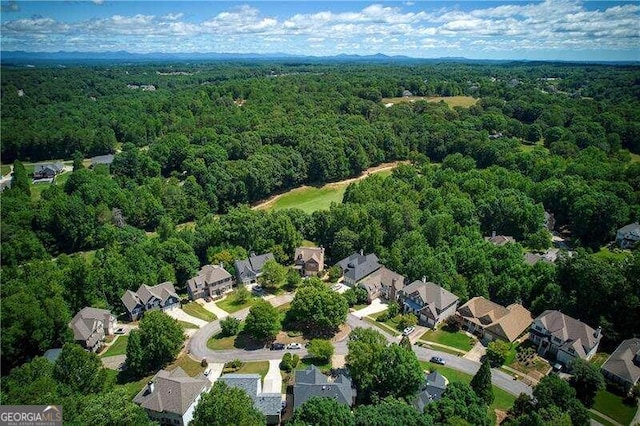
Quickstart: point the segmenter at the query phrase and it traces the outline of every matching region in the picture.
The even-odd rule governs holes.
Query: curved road
[[[214,335],[221,331],[220,321],[216,320],[199,329],[191,338],[189,344],[190,353],[197,361],[205,357],[209,363],[223,363],[238,359],[245,361],[259,361],[281,359],[282,351],[272,351],[268,349],[246,350],[242,349],[224,350],[210,350],[207,346],[207,341]],[[447,353],[415,346],[413,348],[419,360],[426,361],[430,360],[432,356],[438,356],[444,359],[447,367],[469,374],[474,375],[480,367],[479,363]],[[500,370],[492,369],[492,381],[494,385],[516,396],[521,393],[532,394],[532,388]],[[381,333],[391,343],[398,343],[399,339],[389,334],[369,323],[360,319],[352,314],[348,314],[347,323],[350,327],[372,328]],[[292,293],[270,299],[269,301],[272,305],[277,306],[290,302],[293,298]],[[335,344],[335,354],[340,355],[347,355],[347,338]],[[249,307],[230,315],[240,319],[245,319],[249,311]],[[302,357],[307,354],[306,349],[301,349],[295,352]]]

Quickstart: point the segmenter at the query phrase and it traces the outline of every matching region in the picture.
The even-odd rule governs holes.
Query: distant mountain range
[[[127,62],[208,61],[287,60],[353,62],[463,62],[486,63],[527,62],[577,62],[573,61],[489,60],[471,59],[461,57],[417,58],[399,55],[391,56],[379,53],[371,55],[343,54],[331,56],[319,56],[297,55],[282,53],[268,53],[264,54],[256,53],[165,53],[161,52],[143,53],[133,53],[125,51],[87,52],[67,51],[47,52],[4,51],[0,53],[0,62],[4,65],[11,64],[22,65],[26,64],[60,62],[73,63],[96,62]],[[620,64],[638,64],[638,61],[621,62],[589,61],[593,63]]]

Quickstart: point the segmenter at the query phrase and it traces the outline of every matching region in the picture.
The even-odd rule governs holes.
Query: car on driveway
[[[441,357],[433,356],[432,358],[431,356],[430,362],[437,364],[444,365],[446,364],[445,360],[442,358]]]
[[[125,332],[124,328],[121,327],[117,329],[114,332],[114,334],[125,334]]]
[[[407,336],[413,332],[414,330],[415,332],[415,327],[411,326],[409,326],[403,330],[403,336]]]
[[[275,342],[271,344],[270,349],[271,350],[284,350],[285,348],[285,344],[279,342]]]
[[[257,285],[252,288],[252,291],[254,294],[261,295],[264,293],[264,290],[262,286]]]
[[[299,343],[291,343],[287,345],[286,348],[292,350],[302,349],[302,345]]]

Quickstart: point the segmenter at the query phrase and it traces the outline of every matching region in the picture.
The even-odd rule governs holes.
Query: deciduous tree
[[[194,426],[202,426],[217,425],[221,426],[234,425],[239,425],[256,426],[265,424],[265,416],[255,408],[253,401],[243,389],[227,386],[224,382],[216,381],[211,390],[207,393],[203,394],[198,404],[195,409],[193,419],[190,424]]]
[[[260,300],[251,307],[248,315],[245,321],[244,331],[257,340],[262,341],[266,341],[273,340],[281,329],[281,315],[279,311],[269,303],[263,300]]]

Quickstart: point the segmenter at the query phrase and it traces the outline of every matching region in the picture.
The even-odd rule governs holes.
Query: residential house
[[[219,297],[232,290],[234,282],[232,275],[223,268],[222,265],[204,265],[196,276],[187,281],[187,289],[190,299],[193,300],[209,296],[215,298]]]
[[[113,162],[114,156],[113,154],[107,154],[109,155],[104,155],[92,157],[90,160],[91,162],[90,167],[92,168],[96,166],[101,164],[109,166]]]
[[[103,346],[105,337],[114,333],[116,322],[116,318],[107,310],[89,307],[85,307],[75,315],[68,326],[72,329],[75,341],[89,351],[95,352]]]
[[[602,374],[610,381],[621,384],[628,393],[640,380],[640,338],[632,338],[622,342],[601,367]]]
[[[399,296],[399,292],[404,287],[406,278],[403,276],[395,272],[390,270],[383,266],[363,279],[358,285],[366,290],[368,294],[368,300],[370,304],[372,300],[381,297],[389,301],[396,301]]]
[[[218,380],[225,383],[230,387],[239,388],[245,391],[249,397],[251,397],[254,403],[254,407],[263,414],[265,415],[267,425],[274,425],[280,424],[283,398],[281,393],[264,393],[261,384],[261,376],[258,374],[224,374]]]
[[[136,292],[127,290],[121,299],[127,310],[132,321],[139,319],[145,311],[156,309],[169,310],[180,307],[180,300],[171,282],[165,282],[152,287],[142,284]]]
[[[555,356],[558,362],[568,365],[573,359],[578,358],[589,360],[596,352],[602,336],[600,327],[596,330],[576,319],[555,310],[546,310],[535,319],[529,333],[529,339],[538,346],[538,352],[541,356],[550,355]]]
[[[260,255],[256,255],[252,252],[248,259],[238,260],[235,261],[235,266],[238,284],[243,284],[245,285],[257,283],[257,279],[262,273],[262,269],[265,263],[269,260],[274,260],[274,257],[272,253],[267,253]]]
[[[355,253],[348,257],[340,261],[335,265],[340,267],[343,273],[344,283],[352,288],[363,279],[377,270],[382,266],[379,262],[378,257],[374,254],[370,254],[364,255],[362,249],[359,253]]]
[[[306,276],[315,276],[324,270],[324,253],[325,249],[322,247],[298,247],[295,252],[294,261],[294,267],[300,271],[301,275]]]
[[[356,393],[352,385],[351,379],[341,373],[333,380],[322,374],[316,366],[312,365],[305,370],[297,370],[295,373],[295,382],[293,388],[293,396],[294,400],[293,405],[294,410],[303,404],[312,397],[326,397],[334,399],[339,403],[350,407],[354,404]]]
[[[424,277],[422,281],[415,281],[400,291],[400,299],[402,302],[404,312],[410,312],[416,314],[420,323],[430,327],[434,327],[449,317],[455,314],[459,299],[455,295],[434,283],[426,282]]]
[[[502,246],[508,243],[515,243],[516,241],[514,237],[501,235],[496,235],[496,231],[493,231],[491,237],[485,237],[485,241],[487,241],[497,246]]]
[[[35,165],[34,171],[33,175],[34,179],[49,179],[53,178],[64,170],[64,164],[59,162],[58,163],[44,164],[39,164]]]
[[[178,367],[171,371],[160,370],[144,388],[134,397],[133,401],[145,409],[151,420],[158,422],[162,425],[188,425],[193,418],[194,411],[202,395],[210,389],[211,383],[203,373],[194,378],[190,377],[182,368]]]
[[[560,252],[560,248],[550,248],[543,252],[538,253],[530,252],[525,252],[523,255],[523,260],[527,265],[532,266],[541,261],[550,263],[554,263],[557,259]]]
[[[636,223],[629,224],[619,229],[618,230],[616,236],[616,243],[619,247],[624,249],[631,248],[637,244],[640,240],[640,225],[637,221]]]
[[[425,381],[414,401],[413,405],[418,411],[422,413],[426,405],[432,402],[439,400],[446,389],[448,385],[448,380],[437,371],[434,371],[425,375]]]
[[[457,314],[463,325],[468,331],[477,335],[487,342],[499,339],[509,342],[513,342],[529,328],[533,320],[530,312],[520,304],[515,303],[505,307],[482,297],[474,297],[458,308]]]

